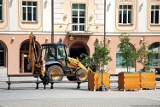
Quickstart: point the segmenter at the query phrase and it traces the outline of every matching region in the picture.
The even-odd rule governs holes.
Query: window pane
[[[28,7],[28,21],[31,21],[32,19],[32,14],[31,9],[32,8]]]
[[[32,4],[32,2],[28,2],[28,6],[31,6]]]
[[[121,6],[120,4],[119,9],[122,9],[122,5]]]
[[[0,5],[2,5],[2,0],[0,0]]]
[[[72,4],[72,9],[78,9],[78,4]]]
[[[84,4],[80,4],[79,7],[81,9],[85,9],[85,5]]]
[[[33,2],[33,6],[37,6],[37,2]]]
[[[154,9],[155,6],[151,6],[151,9]]]
[[[119,23],[122,23],[122,11],[119,11]]]
[[[159,22],[159,11],[156,11],[155,14],[155,23],[158,24]]]
[[[78,25],[72,25],[72,31],[78,31]]]
[[[72,23],[78,23],[78,18],[72,18]]]
[[[127,9],[127,5],[123,5],[123,9]]]
[[[33,8],[33,20],[36,21],[37,19],[37,9],[35,8]]]
[[[26,2],[24,1],[23,0],[22,5],[26,5]]]
[[[127,23],[127,11],[123,11],[123,23]]]
[[[78,11],[72,11],[72,16],[78,16]]]
[[[80,11],[80,16],[85,16],[85,12],[84,11]]]
[[[154,23],[153,19],[154,21],[154,13],[155,12],[151,11],[151,23]]]
[[[84,31],[84,25],[80,25],[80,31]]]
[[[128,11],[128,23],[131,23],[131,11]]]
[[[26,9],[27,8],[23,7],[23,20],[26,20]]]
[[[132,9],[132,5],[128,5],[128,9]]]
[[[85,23],[85,19],[84,18],[80,18],[80,23]]]
[[[160,9],[158,4],[157,6],[156,4],[155,9]]]
[[[0,8],[0,20],[2,20],[2,10]]]
[[[2,20],[2,0],[0,0],[0,20]]]

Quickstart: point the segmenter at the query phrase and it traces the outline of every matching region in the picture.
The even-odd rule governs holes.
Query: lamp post
[[[104,49],[106,47],[105,44],[106,40],[105,42],[106,29],[106,0],[104,0]],[[103,69],[101,71],[101,85],[99,89],[97,90],[106,91],[107,88],[106,87],[103,82],[103,74],[104,70],[104,66],[103,64]],[[105,55],[104,54],[104,56],[105,56]]]
[[[106,32],[106,0],[104,0],[104,48],[105,46],[105,42],[106,42],[105,38]]]
[[[54,9],[53,11],[54,7],[54,0],[51,0],[51,43],[54,43]]]

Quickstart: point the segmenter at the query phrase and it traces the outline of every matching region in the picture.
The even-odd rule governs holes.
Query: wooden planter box
[[[88,75],[88,89],[91,90],[95,91],[96,90],[100,88],[102,79],[103,77],[103,84],[107,87],[105,88],[110,89],[110,74],[108,73],[103,73],[103,76],[101,73],[97,73],[89,72]]]
[[[141,86],[140,88],[140,74],[138,73],[120,73],[118,76],[118,87],[120,91],[121,89],[125,91],[126,90],[140,90]]]
[[[141,88],[144,89],[144,88],[149,89],[156,89],[156,74],[153,72],[143,72],[141,73],[140,74]]]

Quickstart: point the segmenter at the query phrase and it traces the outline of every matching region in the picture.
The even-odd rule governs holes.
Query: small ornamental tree
[[[133,65],[134,65],[136,58],[136,53],[132,46],[131,45],[129,37],[126,33],[122,33],[124,34],[120,34],[122,35],[119,37],[121,42],[120,46],[119,44],[120,52],[122,52],[123,61],[122,62],[122,66],[127,68],[127,72],[131,72],[129,71],[130,69],[129,68]]]
[[[149,52],[148,50],[148,46],[146,42],[144,41],[143,41],[141,46],[139,50],[138,48],[137,55],[137,61],[143,65],[143,69],[140,70],[143,72],[149,71],[149,61],[151,61],[153,57],[153,52]]]
[[[89,64],[89,65],[93,71],[105,71],[104,68],[105,65],[109,65],[108,64],[112,59],[109,55],[110,51],[106,45],[105,48],[102,42],[99,43],[98,40],[95,45],[95,51],[92,56],[92,57],[85,55],[86,59],[85,58],[85,62]]]

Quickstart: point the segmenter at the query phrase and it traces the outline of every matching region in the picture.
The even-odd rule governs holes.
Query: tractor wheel
[[[83,69],[80,69],[75,73],[79,75],[78,77],[77,75],[77,80],[80,81],[85,82],[83,81],[87,81],[88,77],[88,72]]]
[[[76,79],[76,77],[74,76],[67,76],[67,79],[70,81],[75,81]]]
[[[55,74],[58,75],[63,74],[63,71],[61,67],[57,65],[52,65],[52,66],[48,68],[48,70],[51,82],[52,81],[61,81],[63,78],[63,76],[51,76]]]

